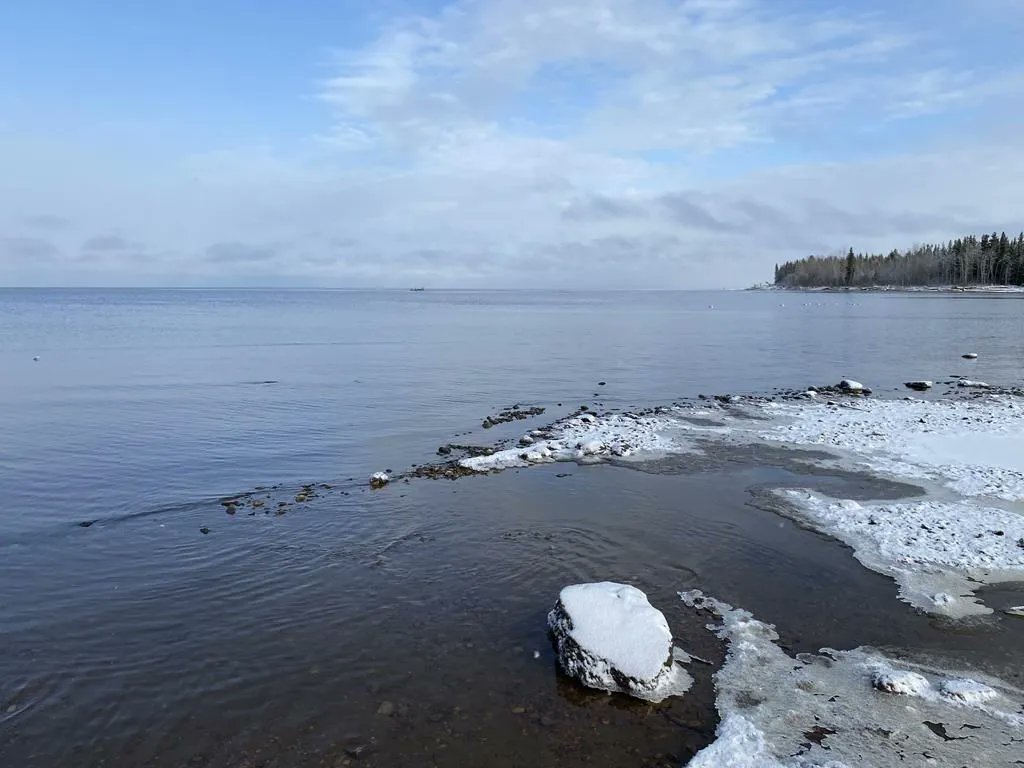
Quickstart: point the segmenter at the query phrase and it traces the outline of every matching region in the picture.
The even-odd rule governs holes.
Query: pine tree
[[[854,278],[856,265],[856,258],[853,250],[851,246],[847,255],[845,273],[845,283],[847,287],[852,286]]]

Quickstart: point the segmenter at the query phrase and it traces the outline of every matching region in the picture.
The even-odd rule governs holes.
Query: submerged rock
[[[609,582],[570,585],[561,590],[558,602],[548,616],[548,623],[555,640],[560,665],[565,673],[590,687],[611,692],[621,692],[652,702],[658,702],[670,696],[683,694],[693,682],[688,674],[673,662],[671,633],[664,615],[649,603],[645,594],[632,586]]]

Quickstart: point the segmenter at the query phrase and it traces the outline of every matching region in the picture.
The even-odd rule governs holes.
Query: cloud
[[[68,219],[64,217],[52,214],[34,214],[21,217],[21,222],[26,226],[30,228],[50,232],[62,231],[68,229],[72,226],[72,222]]]
[[[269,261],[277,256],[277,249],[269,246],[261,246],[235,242],[218,242],[207,247],[205,253],[205,261],[217,264],[230,264],[259,263]]]
[[[138,244],[135,244],[117,235],[98,235],[90,238],[83,242],[81,250],[95,252],[120,252],[139,248]]]
[[[0,239],[0,260],[5,262],[24,263],[53,262],[57,260],[60,255],[60,249],[50,241],[32,237],[5,237]]]

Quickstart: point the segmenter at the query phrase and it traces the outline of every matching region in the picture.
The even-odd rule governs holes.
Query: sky
[[[102,0],[37,0],[0,4],[0,285],[425,287],[432,288],[736,288],[771,279],[774,263],[813,254],[889,250],[964,234],[1024,230],[1024,2],[1017,0],[449,0],[261,0]]]

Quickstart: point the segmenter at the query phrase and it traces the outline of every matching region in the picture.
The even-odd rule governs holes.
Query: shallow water
[[[716,661],[722,649],[674,594],[695,586],[778,624],[782,644],[793,652],[867,644],[940,656],[987,669],[1020,686],[1024,620],[999,616],[954,626],[922,616],[896,600],[895,584],[859,565],[846,548],[759,506],[757,489],[797,483],[870,496],[904,492],[865,477],[814,472],[797,455],[765,450],[636,468],[560,465],[449,482],[420,480],[371,493],[363,480],[370,471],[428,461],[437,446],[468,430],[466,441],[493,441],[596,398],[610,407],[655,404],[704,392],[768,390],[855,376],[880,389],[969,367],[972,376],[1006,384],[1021,380],[1024,336],[1018,299],[882,295],[240,292],[0,291],[0,397],[0,477],[4,490],[0,592],[0,764],[29,766],[525,765],[679,765],[711,739],[716,724],[709,668],[694,664],[694,694],[658,707],[582,691],[558,676],[544,621],[561,585],[608,578],[635,583],[666,613],[681,646]],[[517,401],[548,406],[544,417],[483,431],[479,419]],[[277,483],[263,507],[226,514],[218,497]],[[332,484],[311,500],[273,512],[308,482]],[[1003,586],[988,599],[1024,602],[1017,590]],[[982,354],[973,364],[958,358],[968,349]]]

